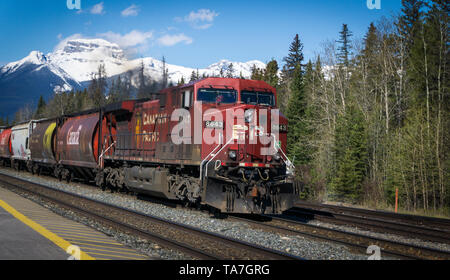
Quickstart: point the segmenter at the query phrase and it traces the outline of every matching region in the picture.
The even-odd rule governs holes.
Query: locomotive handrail
[[[295,166],[293,163],[287,156],[283,151],[281,147],[277,142],[276,136],[272,133],[271,135],[274,139],[274,147],[278,152],[278,150],[281,151],[282,155],[286,158],[286,160],[282,157],[281,157],[282,159],[286,165],[288,170],[293,174],[295,170]]]
[[[234,139],[231,137],[229,141],[216,153],[213,156],[206,164],[206,175],[207,177],[208,170],[208,166],[215,157],[225,148],[231,143]]]
[[[103,157],[116,143],[116,141],[114,141],[106,150],[102,151],[101,155],[99,157],[100,167],[103,168],[104,166]]]
[[[222,133],[219,133],[219,143],[205,158],[201,163],[200,166],[200,180],[204,181],[202,176],[203,172],[203,166],[205,162],[206,161],[207,161],[210,156],[214,154],[217,149],[222,145],[223,137]]]

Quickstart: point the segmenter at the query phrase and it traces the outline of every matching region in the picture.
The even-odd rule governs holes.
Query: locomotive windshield
[[[224,89],[199,89],[197,97],[197,101],[201,101],[207,103],[225,103],[229,104],[236,103],[236,90]]]
[[[248,91],[242,91],[241,94],[241,99],[243,103],[247,104],[273,106],[275,106],[275,99],[273,94],[271,93],[266,92]]]

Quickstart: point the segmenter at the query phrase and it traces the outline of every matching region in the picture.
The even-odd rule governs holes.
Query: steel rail
[[[7,186],[11,186],[17,189],[23,190],[75,211],[102,221],[108,224],[126,231],[137,233],[155,242],[168,247],[202,259],[224,259],[224,256],[215,255],[182,243],[173,240],[169,240],[165,237],[117,220],[114,218],[109,218],[73,204],[83,202],[92,204],[93,208],[98,207],[102,207],[111,211],[120,212],[126,215],[130,215],[143,221],[168,227],[174,230],[190,234],[189,236],[207,239],[223,246],[231,247],[248,252],[263,259],[290,260],[301,260],[302,258],[289,254],[246,242],[224,236],[168,220],[158,217],[128,209],[68,192],[69,191],[55,189],[45,185],[28,181],[23,179],[8,175],[0,174],[0,182]],[[61,194],[70,197],[71,204],[49,195],[44,194],[37,190],[30,190],[30,187],[39,189],[57,195]],[[10,181],[15,179],[15,183]]]
[[[361,217],[353,215],[345,214],[324,212],[310,209],[297,208],[285,212],[286,214],[293,215],[297,217],[308,217],[305,219],[317,220],[333,224],[337,224],[347,226],[354,226],[376,232],[397,234],[409,238],[415,238],[428,241],[450,244],[450,233],[442,230],[397,222],[395,222],[388,220],[383,220],[379,218],[365,217]]]
[[[450,234],[450,219],[445,219],[439,218],[397,213],[385,211],[364,209],[342,206],[326,204],[321,204],[303,201],[295,203],[295,207],[300,208],[317,210],[318,211],[328,211],[334,213],[344,214],[357,216],[366,218],[367,217],[377,218],[382,219],[387,219],[392,222],[400,222],[406,224],[420,226],[425,226],[429,228],[434,228],[449,232]]]
[[[252,218],[232,215],[231,218],[252,224],[266,229],[271,231],[280,232],[290,235],[299,235],[315,239],[341,244],[365,254],[367,249],[371,245],[376,245],[380,247],[382,254],[403,259],[421,259],[450,260],[450,252],[437,249],[384,239],[335,229],[308,224],[292,220],[287,217],[266,216],[268,215],[257,216],[254,218],[266,218],[266,221],[261,222]]]

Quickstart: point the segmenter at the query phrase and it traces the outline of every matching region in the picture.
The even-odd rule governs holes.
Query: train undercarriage
[[[289,177],[283,174],[283,170],[272,170],[268,169],[227,167],[212,168],[204,178],[200,179],[198,166],[189,166],[182,168],[178,166],[147,166],[135,165],[129,162],[113,163],[109,164],[105,163],[106,168],[95,170],[95,183],[104,190],[109,188],[124,191],[131,191],[165,199],[182,201],[192,205],[208,205],[223,213],[274,214],[279,214],[292,207],[300,192],[300,187]]]

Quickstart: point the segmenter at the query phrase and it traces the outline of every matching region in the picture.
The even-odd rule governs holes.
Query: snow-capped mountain
[[[36,102],[39,96],[49,97],[54,92],[78,89],[85,87],[97,71],[100,64],[104,64],[107,76],[112,77],[130,72],[136,73],[143,63],[144,67],[144,74],[152,80],[161,80],[162,74],[163,62],[151,57],[131,60],[127,59],[124,52],[118,45],[102,39],[72,39],[61,42],[54,51],[46,55],[38,51],[33,51],[26,57],[18,61],[9,63],[0,68],[0,115],[9,115],[25,104]],[[169,82],[177,83],[183,76],[186,81],[190,78],[192,71],[198,71],[200,75],[217,75],[232,62],[235,76],[242,75],[248,79],[251,75],[251,69],[254,65],[258,68],[265,68],[265,64],[256,60],[245,62],[233,62],[226,60],[222,60],[203,69],[198,69],[174,65],[166,63]]]

